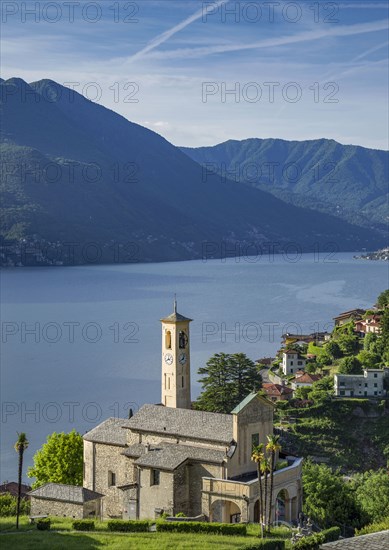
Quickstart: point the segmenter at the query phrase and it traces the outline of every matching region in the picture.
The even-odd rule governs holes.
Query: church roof
[[[120,446],[126,446],[127,442],[126,435],[126,431],[122,427],[126,419],[116,418],[109,418],[88,432],[83,437],[84,440],[98,443],[102,443]]]
[[[157,433],[166,435],[181,436],[185,436],[189,439],[195,439],[211,441],[229,444],[233,438],[233,419],[232,415],[199,411],[187,409],[173,408],[156,405],[147,404],[142,406],[138,412],[130,419],[123,422],[123,427],[129,428],[133,431]]]
[[[48,483],[28,493],[29,495],[33,497],[51,500],[55,500],[80,504],[103,497],[104,495],[79,486],[68,485],[55,483]]]
[[[186,461],[191,460],[211,463],[222,464],[226,457],[225,451],[210,449],[199,447],[175,444],[164,443],[160,445],[151,446],[147,452],[144,445],[142,455],[135,461],[136,465],[144,467],[156,468],[166,470],[173,471]],[[122,453],[128,456],[133,456],[131,448]]]
[[[175,297],[174,301],[173,308],[173,313],[166,317],[162,319],[161,318],[161,322],[174,323],[182,321],[187,321],[189,322],[193,320],[182,315],[177,312],[177,301]]]
[[[169,323],[174,323],[182,321],[187,321],[189,322],[193,320],[182,315],[175,311],[176,312],[174,312],[168,316],[162,319],[161,318],[161,322]]]
[[[244,399],[232,410],[231,414],[237,414],[243,410],[249,403],[255,399],[261,400],[263,402],[272,407],[274,407],[274,404],[270,401],[265,398],[267,397],[263,397],[257,392],[252,392]]]

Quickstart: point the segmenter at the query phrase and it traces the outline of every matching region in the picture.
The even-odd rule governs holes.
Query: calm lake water
[[[296,263],[280,256],[245,259],[239,259],[132,265],[120,265],[53,268],[19,268],[3,270],[1,274],[1,295],[2,347],[1,356],[2,448],[1,481],[17,479],[17,456],[13,448],[17,432],[25,431],[31,444],[26,455],[26,466],[31,464],[33,455],[52,431],[68,431],[74,428],[83,433],[111,415],[126,417],[130,406],[135,410],[145,402],[160,402],[161,331],[159,319],[172,312],[174,292],[177,296],[179,312],[193,319],[191,330],[192,396],[199,393],[196,371],[216,352],[244,352],[253,359],[274,354],[280,345],[280,335],[284,332],[324,330],[332,328],[332,317],[344,310],[371,306],[380,292],[388,287],[388,263],[354,260],[351,253],[341,253],[332,258],[305,253]]]

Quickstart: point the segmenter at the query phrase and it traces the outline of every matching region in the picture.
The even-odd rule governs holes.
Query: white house
[[[299,353],[294,350],[287,350],[283,352],[282,363],[282,370],[284,375],[287,376],[291,374],[295,374],[299,370],[304,370],[306,365],[306,360],[299,355]]]
[[[335,395],[339,397],[377,397],[385,395],[384,384],[385,371],[381,369],[364,369],[363,374],[357,375],[353,375],[335,374],[334,379],[334,383]]]

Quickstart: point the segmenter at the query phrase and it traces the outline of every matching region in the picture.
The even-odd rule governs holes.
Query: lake
[[[173,312],[173,294],[177,293],[178,311],[194,320],[191,327],[192,398],[200,392],[196,371],[216,352],[244,352],[253,359],[273,355],[279,347],[281,333],[332,329],[332,317],[345,310],[372,305],[381,291],[388,287],[388,263],[354,260],[352,253],[338,253],[334,256],[305,254],[298,258],[287,258],[281,255],[251,258],[148,264],[42,268],[14,268],[1,270],[1,298],[2,343],[1,358],[2,437],[1,481],[17,479],[17,455],[13,448],[18,432],[25,431],[30,442],[26,455],[26,465],[31,465],[33,455],[52,431],[68,431],[74,428],[83,433],[111,415],[127,417],[129,406],[135,410],[144,403],[160,402],[161,332],[159,319]]]

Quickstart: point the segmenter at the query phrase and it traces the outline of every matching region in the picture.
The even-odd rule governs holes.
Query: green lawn
[[[0,518],[0,544],[2,548],[22,550],[60,550],[71,550],[81,548],[87,550],[106,548],[114,550],[130,549],[161,550],[171,550],[192,549],[196,550],[229,549],[238,549],[254,540],[258,534],[259,527],[255,525],[248,525],[248,533],[246,537],[212,535],[165,533],[136,533],[132,534],[103,532],[83,533],[72,531],[72,520],[67,518],[51,518],[51,530],[46,532],[37,531],[36,526],[28,524],[28,517],[21,517],[20,532],[15,532],[15,518]],[[288,536],[289,532],[285,527],[278,529],[272,529],[270,536],[283,538]],[[96,522],[96,531],[106,528],[106,522]],[[287,541],[287,548],[291,547]]]

